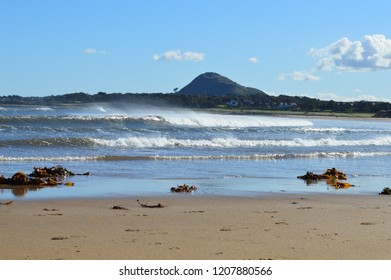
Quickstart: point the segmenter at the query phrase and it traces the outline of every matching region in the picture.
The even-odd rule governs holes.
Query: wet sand
[[[152,205],[162,203],[165,208],[144,208],[137,203],[136,198],[71,200],[16,201],[9,205],[0,205],[0,259],[22,260],[27,259],[93,259],[166,259],[173,260],[206,259],[288,259],[292,260],[355,259],[365,260],[376,259],[391,259],[391,196],[299,195],[281,195],[249,198],[227,197],[206,197],[183,194],[174,194],[169,197],[140,198],[140,201]],[[118,205],[127,209],[111,209]]]

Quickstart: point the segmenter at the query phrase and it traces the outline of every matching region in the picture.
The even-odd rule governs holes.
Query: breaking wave
[[[285,127],[294,126],[310,126],[314,124],[308,120],[296,119],[292,118],[270,117],[263,116],[225,115],[212,114],[200,113],[188,113],[186,114],[177,116],[175,115],[165,115],[164,117],[167,122],[174,125],[183,126],[208,127],[233,127],[237,128],[254,127],[274,127],[287,126]]]
[[[31,156],[21,157],[1,156],[0,157],[0,162],[47,162],[45,161],[52,162],[68,162],[73,161],[77,162],[88,161],[95,161],[104,159],[104,157],[96,156],[97,157],[91,156],[92,157],[86,156],[76,156],[44,157],[35,157]]]
[[[75,161],[73,162],[94,161],[166,161],[191,161],[214,160],[247,160],[251,161],[264,160],[294,159],[307,158],[347,158],[370,157],[376,157],[391,156],[391,152],[313,152],[315,153],[279,154],[264,154],[242,155],[197,155],[161,156],[160,155],[150,156],[120,156],[114,155],[92,156],[74,156],[52,157],[10,157],[0,156],[0,162],[68,162]]]
[[[330,128],[309,127],[308,127],[302,127],[298,128],[292,128],[291,130],[296,132],[313,133],[329,133],[333,134],[352,133],[391,133],[391,131],[390,130],[368,129],[345,128],[332,127]]]
[[[297,147],[348,146],[391,146],[391,137],[381,137],[372,139],[350,140],[344,140],[331,138],[319,139],[308,139],[298,138],[290,140],[255,140],[231,138],[198,139],[183,139],[160,137],[151,138],[145,137],[130,137],[126,138],[120,138],[111,140],[90,138],[90,140],[99,146],[108,147],[131,148],[163,148],[176,147],[189,148],[193,147],[198,148],[228,148],[251,147]]]
[[[124,122],[122,121],[139,122],[165,122],[164,118],[159,116],[146,116],[140,117],[124,115],[73,115],[69,116],[0,116],[0,121],[3,122],[17,123],[18,122],[27,122],[42,123],[44,124],[48,122],[73,122],[71,121],[80,122],[90,122],[119,121]]]
[[[6,140],[0,141],[0,147],[20,147],[24,146],[35,147],[54,147],[97,148],[101,147],[129,149],[158,148],[242,148],[265,147],[318,147],[359,146],[391,146],[391,136],[368,139],[360,139],[356,140],[327,138],[315,139],[298,138],[286,140],[267,140],[228,138],[198,139],[183,139],[163,137],[123,137],[115,139],[89,138],[49,138],[35,139],[13,140]]]
[[[270,117],[258,116],[241,116],[206,114],[202,113],[192,114],[187,113],[183,114],[171,114],[139,116],[123,115],[124,114],[115,115],[81,115],[59,116],[0,116],[0,122],[12,124],[16,123],[34,123],[34,125],[52,123],[66,123],[71,126],[72,122],[79,123],[86,123],[91,122],[104,124],[105,122],[114,123],[112,122],[145,123],[166,124],[176,126],[203,127],[231,127],[235,128],[258,127],[286,127],[309,126],[313,125],[311,121],[305,120],[289,118]]]

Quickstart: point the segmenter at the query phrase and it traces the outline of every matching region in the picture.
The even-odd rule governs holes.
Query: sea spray
[[[288,118],[284,118],[261,116],[250,116],[224,115],[201,113],[193,113],[189,112],[189,113],[175,115],[171,114],[166,114],[162,115],[165,120],[169,123],[175,125],[183,126],[208,127],[231,127],[235,128],[256,127],[274,127],[287,126],[285,127],[294,126],[311,126],[313,123],[307,120]]]

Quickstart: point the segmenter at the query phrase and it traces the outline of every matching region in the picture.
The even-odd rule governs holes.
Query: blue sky
[[[240,1],[204,0],[110,0],[104,1],[76,0],[0,0],[0,95],[42,96],[78,92],[95,93],[100,92],[172,92],[175,87],[182,88],[199,74],[210,71],[219,73],[243,85],[258,88],[270,94],[302,95],[324,99],[347,100],[391,100],[391,1],[385,0],[278,1],[244,0]]]

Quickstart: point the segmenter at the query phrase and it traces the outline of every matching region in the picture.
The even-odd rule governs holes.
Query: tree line
[[[232,95],[220,96],[196,95],[184,95],[176,92],[168,94],[164,93],[109,93],[101,92],[94,94],[90,94],[82,92],[59,95],[54,95],[43,97],[23,97],[15,95],[4,96],[0,97],[0,105],[44,105],[51,106],[71,104],[106,103],[112,103],[136,105],[141,104],[145,105],[204,109],[219,108],[258,109],[275,110],[280,109],[307,112],[325,112],[348,113],[376,113],[391,110],[391,103],[387,102],[360,101],[348,102],[340,102],[332,100],[326,101],[314,98],[282,95],[278,96],[250,95],[251,96]]]

